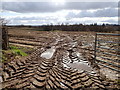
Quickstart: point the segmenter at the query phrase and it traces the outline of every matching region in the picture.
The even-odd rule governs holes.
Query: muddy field
[[[31,55],[15,60],[12,61],[6,65],[3,65],[4,68],[3,73],[2,79],[3,83],[3,88],[38,88],[47,89],[51,88],[52,89],[59,88],[63,89],[67,88],[71,89],[86,88],[103,88],[101,89],[108,88],[118,88],[118,83],[116,82],[118,79],[118,72],[113,71],[107,68],[100,66],[96,60],[95,62],[94,55],[95,37],[95,33],[93,32],[75,32],[55,31],[48,31],[50,32],[45,31],[41,31],[21,30],[9,30],[9,41],[11,45],[19,46],[23,47],[34,48],[35,50]],[[113,47],[111,45],[103,44],[104,45],[109,47]],[[112,39],[117,40],[118,38],[119,37],[115,37]],[[102,38],[105,40],[105,37],[99,37]],[[101,56],[101,53],[97,55]],[[114,60],[117,57],[113,57]],[[110,52],[113,53],[117,53],[115,52]]]

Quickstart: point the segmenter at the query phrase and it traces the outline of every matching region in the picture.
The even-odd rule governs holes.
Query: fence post
[[[96,59],[96,51],[97,39],[97,32],[95,35],[95,42],[94,46],[95,44],[94,49],[94,63]]]
[[[8,33],[7,26],[3,26],[2,29],[2,48],[3,50],[7,50],[8,48]]]

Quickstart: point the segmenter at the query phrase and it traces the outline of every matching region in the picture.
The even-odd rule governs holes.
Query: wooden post
[[[95,41],[94,52],[94,63],[96,59],[96,51],[97,39],[97,32],[95,35]]]
[[[2,29],[2,48],[3,50],[7,50],[8,48],[8,31],[6,26],[3,26]]]

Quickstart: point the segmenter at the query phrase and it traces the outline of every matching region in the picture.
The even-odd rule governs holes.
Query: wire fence
[[[108,68],[115,71],[120,72],[120,34],[103,33],[96,33],[95,38],[95,47],[94,52],[95,62],[99,63],[98,64]]]

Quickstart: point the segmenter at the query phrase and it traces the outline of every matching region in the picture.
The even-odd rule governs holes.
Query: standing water
[[[52,48],[51,46],[51,48],[46,50],[46,51],[41,54],[41,57],[46,59],[50,59],[53,55],[56,49],[54,45]]]
[[[84,57],[80,54],[82,53],[77,53],[79,52],[76,53],[79,58],[79,60],[75,61],[72,63],[68,63],[67,65],[73,68],[77,68],[76,69],[81,71],[84,70],[89,72],[93,71],[92,67],[88,64],[88,61],[84,59]]]

